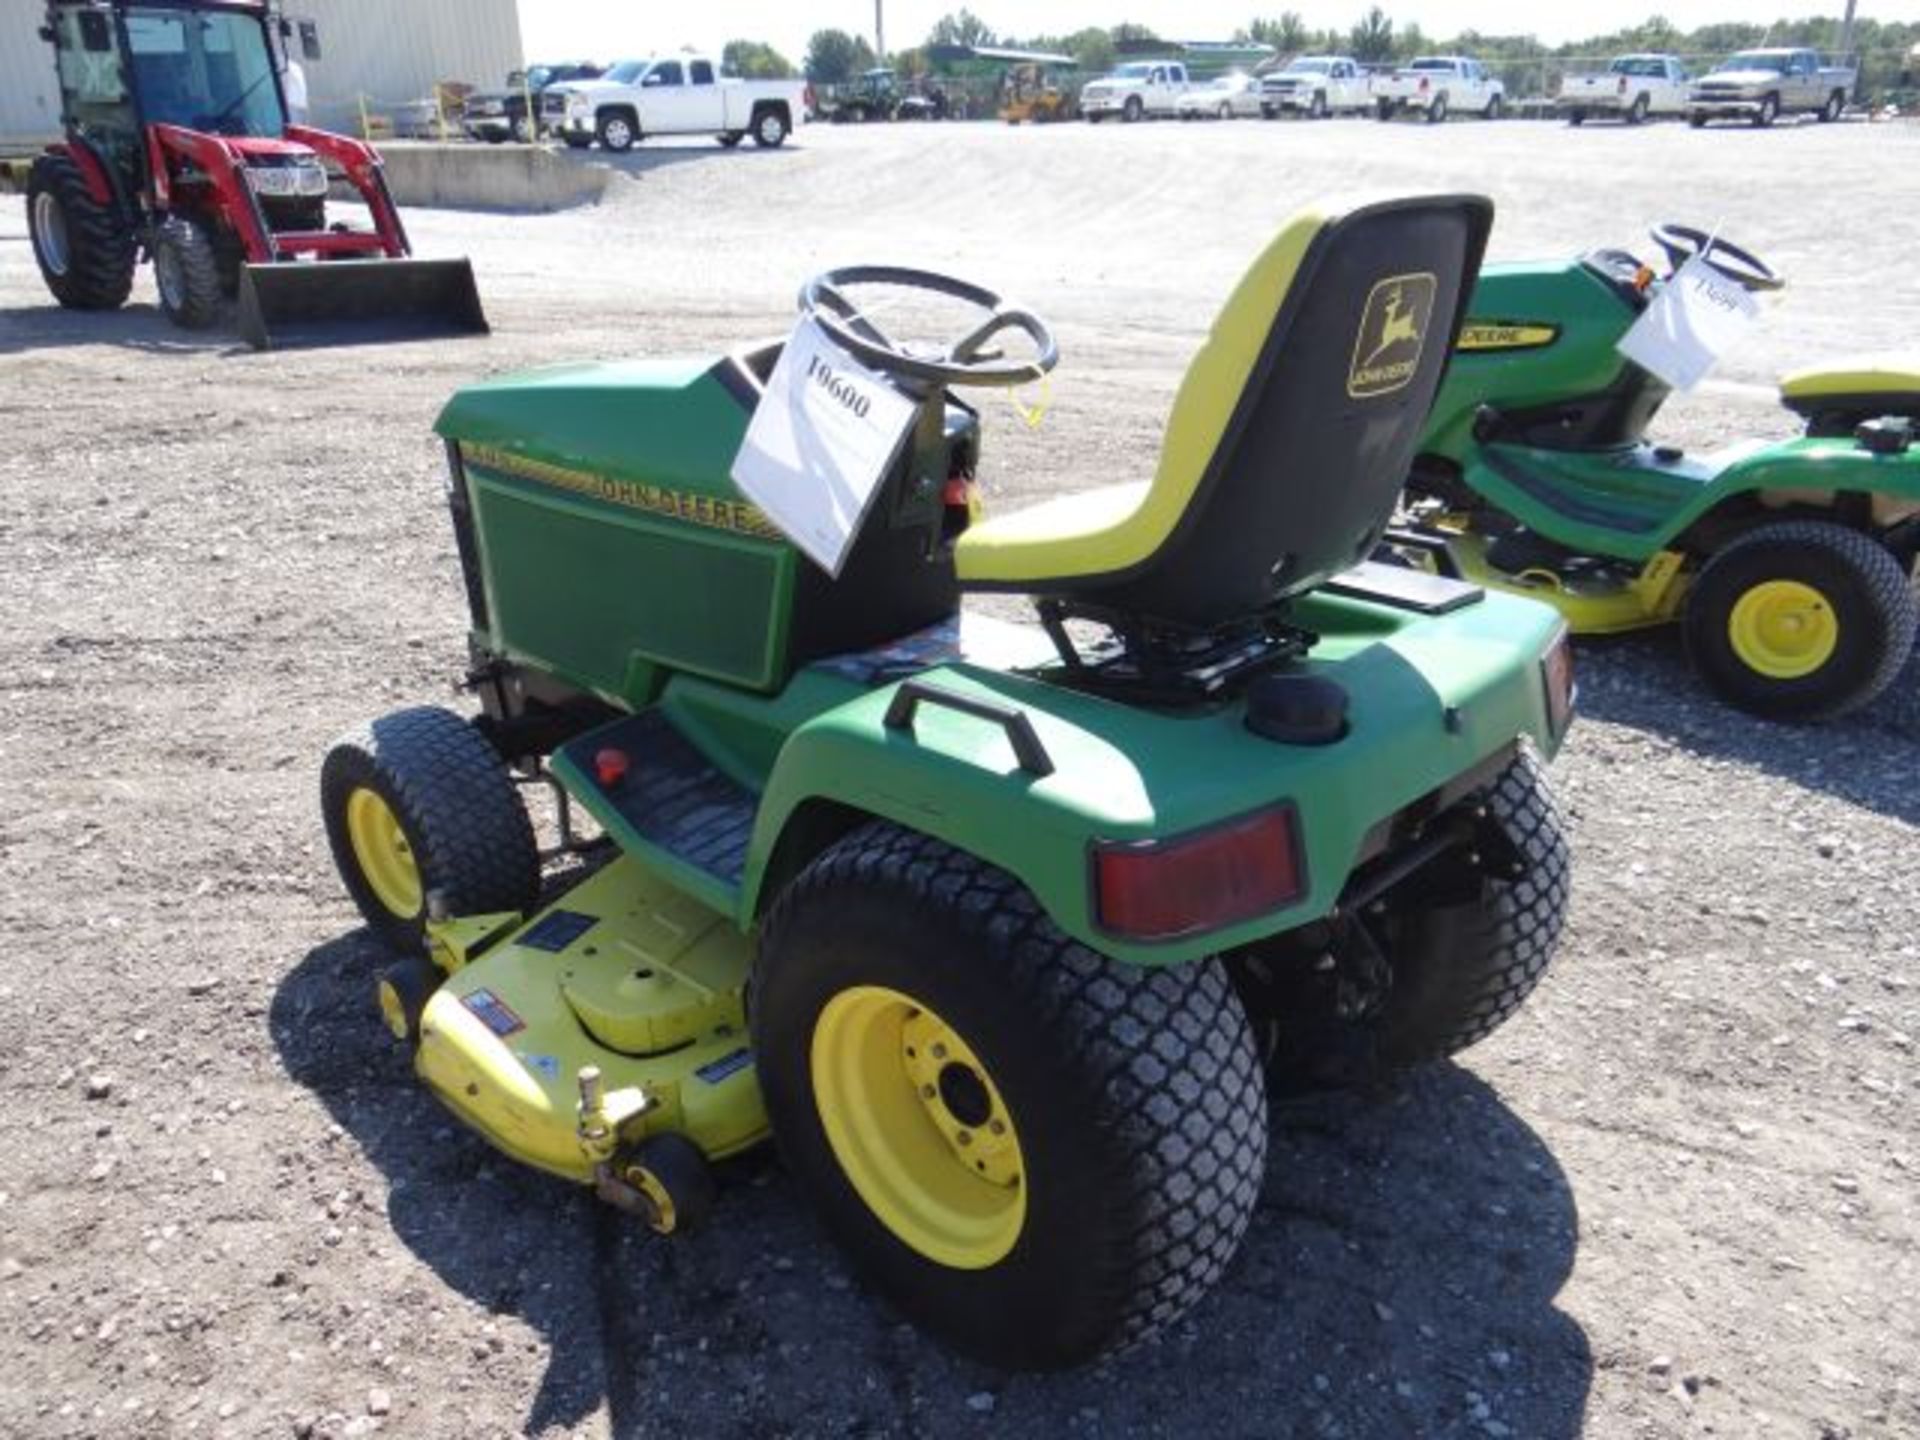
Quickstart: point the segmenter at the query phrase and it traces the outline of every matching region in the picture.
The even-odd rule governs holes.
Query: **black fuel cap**
[[[1256,734],[1279,743],[1299,745],[1325,745],[1343,739],[1348,727],[1349,695],[1341,685],[1323,676],[1303,674],[1272,674],[1257,679],[1247,690],[1246,728]]]

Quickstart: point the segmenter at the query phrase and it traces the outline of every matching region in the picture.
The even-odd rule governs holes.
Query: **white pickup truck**
[[[656,135],[712,134],[730,148],[749,135],[762,148],[779,147],[806,114],[804,80],[745,80],[722,75],[718,64],[706,55],[684,54],[618,62],[598,80],[572,81],[551,86],[541,95],[542,124],[559,134],[570,147],[585,148],[597,140],[607,151],[624,152],[643,138]]]
[[[1814,49],[1785,47],[1750,50],[1735,54],[1697,82],[1689,95],[1688,122],[1697,128],[1716,118],[1741,118],[1763,129],[1784,113],[1816,113],[1823,123],[1840,118],[1858,73],[1850,66],[1823,66]]]
[[[1690,82],[1684,66],[1675,56],[1663,54],[1641,54],[1616,57],[1604,73],[1566,75],[1556,104],[1572,125],[1579,126],[1588,118],[1607,117],[1620,118],[1630,125],[1642,123],[1652,116],[1678,116],[1687,112]]]
[[[1089,122],[1096,123],[1110,115],[1118,115],[1124,121],[1132,122],[1147,116],[1172,116],[1176,114],[1179,100],[1192,86],[1184,63],[1169,61],[1125,62],[1105,76],[1085,84],[1080,93],[1080,110]]]
[[[1283,70],[1266,76],[1261,83],[1261,112],[1268,120],[1291,112],[1311,118],[1321,118],[1344,112],[1363,112],[1373,108],[1375,101],[1372,79],[1359,63],[1350,57],[1303,55],[1292,60]]]
[[[1504,110],[1504,84],[1478,61],[1469,57],[1450,56],[1442,57],[1420,57],[1374,84],[1376,112],[1380,120],[1389,120],[1402,110],[1423,115],[1427,123],[1440,123],[1453,111],[1479,114],[1488,119],[1499,119]]]

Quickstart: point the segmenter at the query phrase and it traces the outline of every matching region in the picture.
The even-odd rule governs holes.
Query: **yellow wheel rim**
[[[841,1169],[873,1214],[901,1241],[933,1261],[959,1269],[985,1269],[1008,1255],[1022,1232],[1026,1211],[1026,1170],[1013,1118],[987,1068],[963,1038],[933,1010],[889,987],[860,986],[837,994],[818,1016],[811,1045],[811,1075],[820,1119]]]
[[[397,916],[410,919],[421,911],[423,899],[420,871],[403,828],[389,803],[373,789],[363,787],[353,790],[346,807],[347,830],[354,858],[365,881],[379,903]]]
[[[1784,680],[1800,679],[1815,672],[1830,659],[1838,644],[1839,627],[1831,605],[1819,590],[1797,581],[1775,580],[1754,585],[1738,599],[1729,617],[1729,638],[1735,654],[1747,667],[1768,678]]]
[[[396,1040],[404,1041],[409,1038],[410,1028],[403,1000],[398,990],[390,980],[382,978],[377,987],[379,1008],[384,1022]]]

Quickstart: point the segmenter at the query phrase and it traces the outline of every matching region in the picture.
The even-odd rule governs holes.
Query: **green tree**
[[[1061,50],[1073,56],[1081,69],[1090,72],[1103,73],[1111,69],[1117,61],[1117,51],[1113,37],[1106,29],[1090,27],[1067,37],[1061,44]]]
[[[1247,40],[1270,45],[1283,55],[1299,54],[1311,46],[1311,35],[1299,12],[1285,11],[1276,19],[1255,18],[1242,34]]]
[[[1111,30],[1111,38],[1117,51],[1129,44],[1142,45],[1150,45],[1159,42],[1160,38],[1149,26],[1129,22],[1114,26]]]
[[[1378,6],[1374,6],[1361,20],[1355,23],[1349,35],[1349,49],[1354,58],[1367,63],[1383,63],[1393,58],[1394,50],[1393,23]]]
[[[805,64],[806,76],[816,84],[828,85],[843,83],[861,71],[873,67],[876,62],[871,47],[863,37],[856,37],[837,29],[826,29],[815,32],[809,42]]]
[[[722,53],[722,67],[724,72],[751,79],[777,79],[791,77],[796,73],[792,63],[770,45],[762,42],[743,40],[733,40],[726,43]]]
[[[985,22],[965,8],[955,13],[949,13],[936,22],[926,41],[927,46],[989,46],[995,43],[995,33]]]

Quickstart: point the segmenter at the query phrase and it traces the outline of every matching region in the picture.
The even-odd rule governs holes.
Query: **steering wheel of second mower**
[[[1694,227],[1670,223],[1655,226],[1649,234],[1665,253],[1675,272],[1693,256],[1705,254],[1705,264],[1750,292],[1780,290],[1786,282],[1773,269],[1749,251]]]
[[[799,304],[802,314],[816,321],[840,346],[871,367],[910,380],[933,385],[1013,388],[1030,382],[1052,370],[1058,362],[1058,347],[1049,325],[1028,309],[1006,304],[1000,296],[977,285],[939,273],[901,267],[872,265],[837,268],[810,279],[800,291]],[[843,293],[848,287],[882,285],[922,291],[961,301],[986,312],[986,318],[960,339],[940,349],[926,351],[892,339]],[[1009,329],[1024,333],[1035,348],[1033,358],[1016,363],[984,348],[991,339]]]

